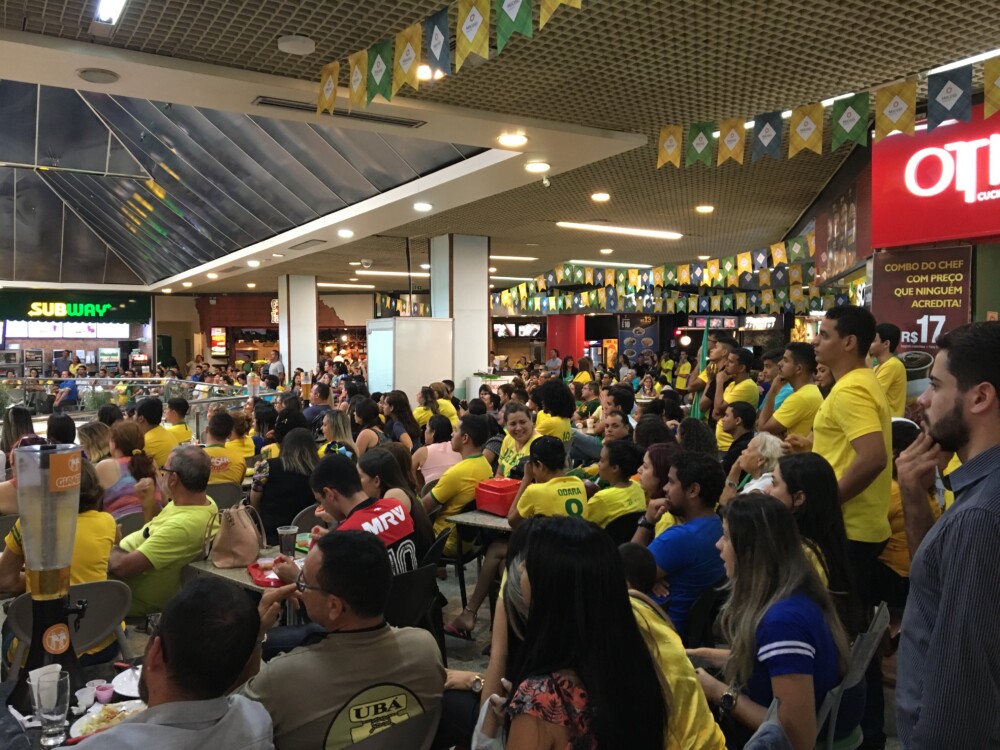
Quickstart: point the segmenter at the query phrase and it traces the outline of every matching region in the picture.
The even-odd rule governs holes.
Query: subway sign
[[[88,294],[40,291],[0,291],[0,320],[28,320],[62,322],[124,322],[149,323],[151,318],[150,295],[101,293]]]

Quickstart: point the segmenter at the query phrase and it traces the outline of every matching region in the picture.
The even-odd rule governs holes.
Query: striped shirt
[[[902,625],[896,689],[898,735],[903,748],[1000,748],[1000,620],[1000,579],[997,568],[1000,533],[1000,444],[970,459],[948,477],[957,500],[928,532],[912,561],[909,593]]]

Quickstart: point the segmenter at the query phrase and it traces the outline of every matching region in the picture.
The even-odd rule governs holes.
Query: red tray
[[[263,587],[276,588],[283,586],[285,584],[271,571],[262,571],[257,561],[247,566],[247,571],[255,585]]]

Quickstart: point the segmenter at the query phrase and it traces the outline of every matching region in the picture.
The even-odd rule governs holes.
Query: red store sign
[[[932,131],[919,131],[912,137],[900,134],[887,137],[872,147],[872,243],[874,247],[886,247],[995,236],[1000,235],[1000,115],[984,121],[982,105],[973,108],[972,121],[941,126]]]

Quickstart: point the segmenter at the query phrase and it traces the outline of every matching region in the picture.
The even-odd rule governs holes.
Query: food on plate
[[[258,558],[257,563],[259,567],[262,571],[269,571],[273,569],[274,565],[274,558]]]
[[[640,340],[643,347],[651,347],[653,344],[653,339],[649,337],[645,337]]]
[[[122,703],[105,705],[82,719],[76,728],[80,735],[87,735],[106,730],[118,724],[127,718],[143,710],[145,706],[139,701],[131,701]]]
[[[633,349],[627,349],[624,353],[627,357],[631,359],[632,358],[636,356],[636,351]]]
[[[636,343],[636,339],[632,337],[628,337],[623,342],[626,347],[630,347],[635,345]]]
[[[633,329],[633,333],[637,336],[642,336],[646,333],[645,328],[641,327],[637,327]]]

